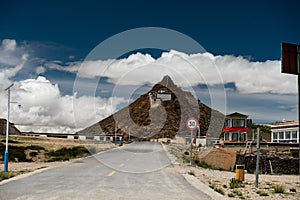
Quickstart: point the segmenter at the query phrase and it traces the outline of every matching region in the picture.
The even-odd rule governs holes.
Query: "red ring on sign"
[[[189,130],[193,131],[193,130],[197,129],[197,128],[199,124],[197,119],[193,117],[189,118],[188,118],[186,122],[186,126]],[[190,121],[194,121],[195,122],[195,126],[194,127],[190,127],[189,124]]]

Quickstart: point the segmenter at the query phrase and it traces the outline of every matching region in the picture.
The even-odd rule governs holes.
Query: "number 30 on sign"
[[[191,131],[196,129],[198,126],[198,120],[195,118],[189,118],[186,123],[186,127],[190,130],[191,130]]]

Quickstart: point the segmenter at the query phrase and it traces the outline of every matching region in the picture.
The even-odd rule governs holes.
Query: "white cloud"
[[[169,52],[164,52],[159,59],[153,59],[150,55],[138,53],[130,56],[124,59],[98,60],[94,61],[72,62],[68,63],[67,66],[63,66],[58,63],[48,63],[47,67],[70,72],[75,73],[80,77],[91,78],[102,76],[108,77],[110,82],[121,85],[141,85],[147,82],[153,84],[161,80],[162,76],[166,74],[170,75],[177,84],[181,86],[193,86],[199,84],[204,84],[213,85],[234,82],[238,91],[242,93],[263,93],[267,92],[276,93],[297,93],[296,76],[281,73],[281,65],[279,60],[260,62],[252,62],[245,58],[228,55],[222,56],[215,56],[209,53],[202,53],[190,55],[172,50]]]
[[[2,90],[9,86],[11,82],[10,83],[9,78],[14,77],[24,66],[28,59],[28,55],[23,49],[18,47],[16,41],[11,39],[4,39],[1,44],[0,47],[0,90]]]
[[[86,127],[104,118],[113,113],[116,109],[118,104],[124,102],[124,98],[113,98],[105,99],[98,97],[88,97],[84,96],[80,97],[66,95],[62,96],[57,84],[53,84],[44,77],[41,76],[36,79],[29,79],[18,82],[15,82],[15,86],[11,89],[11,101],[17,102],[23,106],[20,109],[16,104],[11,104],[11,119],[22,131],[67,132],[73,132]],[[1,98],[0,101],[0,117],[6,118],[7,108],[7,93],[0,93]]]
[[[36,68],[36,74],[42,74],[46,72],[46,68],[42,66],[40,66]]]
[[[15,50],[16,46],[16,44],[17,44],[15,40],[11,39],[4,39],[2,42],[2,47],[4,51],[11,51]]]

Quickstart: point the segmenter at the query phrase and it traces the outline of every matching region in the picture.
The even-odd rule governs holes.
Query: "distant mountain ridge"
[[[128,138],[129,132],[132,139],[133,138],[147,140],[152,138],[169,137],[173,138],[176,135],[185,135],[189,133],[185,125],[186,121],[189,117],[194,117],[199,120],[200,124],[201,135],[205,135],[218,137],[221,132],[224,125],[224,115],[218,111],[212,109],[204,104],[199,100],[195,99],[193,95],[190,92],[184,91],[181,88],[174,84],[173,80],[168,76],[164,76],[162,80],[153,86],[151,90],[141,96],[128,106],[124,108],[112,115],[78,132],[78,134],[83,135],[90,136],[102,134],[113,134],[116,130],[118,134],[122,135],[124,139]],[[171,99],[165,101],[155,97],[159,95],[170,97],[171,95]],[[155,96],[154,98],[150,97]]]

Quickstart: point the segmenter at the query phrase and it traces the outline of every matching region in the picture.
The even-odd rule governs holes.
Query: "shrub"
[[[48,162],[59,161],[66,161],[71,159],[88,155],[90,155],[89,151],[83,146],[74,146],[76,147],[68,148],[64,147],[56,151],[51,151],[47,153],[48,156],[55,157],[49,159]]]
[[[190,175],[195,176],[195,172],[192,170],[187,173]]]
[[[223,188],[228,188],[227,185],[226,186],[224,183]]]
[[[274,188],[275,193],[284,193],[285,191],[285,187],[282,185],[276,185],[272,188]]]
[[[225,193],[223,189],[219,187],[214,188],[215,191],[223,195],[225,195]]]
[[[208,165],[206,162],[202,161],[201,162],[197,160],[198,162],[195,161],[195,164],[200,167],[207,169],[208,168],[212,168],[212,166]]]
[[[16,144],[20,143],[20,142],[9,139],[8,142],[8,143],[12,144]],[[0,141],[1,142],[6,143],[6,139],[4,139]]]
[[[228,197],[235,197],[235,194],[231,193],[230,194],[229,192]]]
[[[9,156],[8,158],[10,162],[32,162],[32,160],[31,159],[27,159],[25,151],[26,150],[25,147],[19,146],[21,147],[14,146],[10,146],[9,149]],[[3,155],[5,149],[0,148],[0,154]]]
[[[241,192],[238,190],[233,190],[232,192],[239,196],[239,197],[243,196],[242,192]]]
[[[8,179],[14,176],[14,174],[10,172],[2,172],[1,170],[0,175],[0,181],[7,179]]]
[[[266,192],[261,190],[259,190],[255,193],[259,194],[259,196],[268,196],[270,195]]]
[[[230,182],[230,189],[240,188],[241,186],[241,185],[236,179],[232,178]]]
[[[215,187],[217,186],[213,183],[209,183],[209,187],[213,189],[217,188]]]
[[[45,150],[45,148],[37,145],[29,145],[31,146],[26,146],[25,149],[36,150]]]
[[[34,157],[38,155],[38,152],[31,152],[28,154],[32,157]]]

